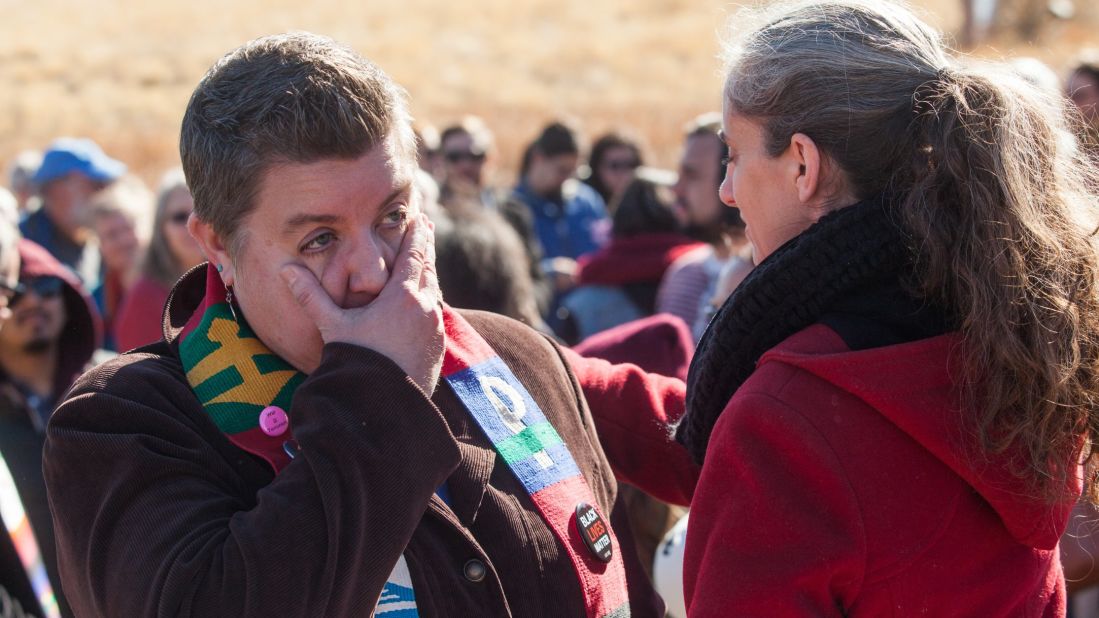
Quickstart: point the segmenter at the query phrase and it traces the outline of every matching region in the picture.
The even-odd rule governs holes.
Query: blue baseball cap
[[[51,181],[65,176],[73,172],[78,172],[93,180],[101,182],[111,182],[126,173],[127,166],[123,163],[107,156],[94,141],[84,138],[59,138],[53,142],[43,155],[42,162],[32,179],[35,184],[40,186]]]

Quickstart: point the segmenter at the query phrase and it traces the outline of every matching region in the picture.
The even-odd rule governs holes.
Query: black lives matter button
[[[610,530],[596,509],[587,503],[581,502],[576,507],[576,523],[581,537],[588,548],[598,559],[604,562],[610,562],[613,554]]]

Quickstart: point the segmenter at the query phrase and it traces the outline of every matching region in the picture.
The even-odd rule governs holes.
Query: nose
[[[341,260],[340,293],[334,294],[333,298],[343,300],[339,304],[345,308],[364,306],[374,299],[381,291],[388,279],[392,262],[394,257],[386,244],[369,231],[360,236],[339,259]]]
[[[8,301],[8,306],[13,309],[20,308],[18,309],[36,308],[42,304],[44,297],[38,292],[29,286],[21,293],[15,303]]]
[[[731,178],[730,174],[726,173],[719,187],[719,198],[726,206],[735,206],[736,204],[735,198],[733,194]]]

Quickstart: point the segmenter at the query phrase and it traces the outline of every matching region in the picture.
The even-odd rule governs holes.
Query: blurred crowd
[[[519,162],[499,162],[490,125],[474,115],[440,128],[422,121],[417,127],[421,170],[417,184],[425,207],[436,225],[438,274],[445,301],[454,307],[486,310],[516,318],[587,355],[635,363],[650,371],[685,379],[693,348],[714,312],[754,267],[745,228],[735,208],[725,207],[718,196],[728,154],[719,133],[722,118],[715,112],[686,122],[677,171],[648,166],[651,155],[637,131],[612,131],[589,141],[566,121],[552,121],[533,134]],[[0,219],[21,234],[18,272],[1,273],[0,288],[7,296],[10,315],[0,326],[0,446],[30,520],[50,521],[41,476],[42,431],[53,409],[80,371],[110,355],[136,348],[162,338],[164,306],[175,280],[206,260],[187,229],[193,205],[182,170],[168,170],[153,190],[116,158],[89,139],[60,138],[37,152],[21,152],[8,166],[7,189],[0,188]],[[1093,150],[1099,142],[1099,57],[1084,57],[1061,80],[1053,69],[1033,59],[1016,61],[1017,71],[1054,96],[1066,96],[1078,107],[1084,121],[1080,144]],[[680,514],[644,495],[630,493],[635,526],[645,564],[651,564],[661,538]],[[1083,541],[1066,545],[1067,578],[1099,583],[1086,541],[1090,531],[1073,531]],[[48,533],[39,541],[46,571],[54,570]],[[497,187],[498,167],[519,170],[513,182]]]

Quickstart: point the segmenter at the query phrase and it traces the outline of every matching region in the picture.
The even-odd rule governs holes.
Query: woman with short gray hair
[[[224,56],[199,83],[184,114],[179,150],[195,207],[184,222],[209,261],[176,281],[163,312],[162,339],[100,365],[80,379],[50,420],[43,469],[58,537],[58,567],[74,613],[83,618],[129,616],[345,617],[480,616],[661,616],[661,608],[641,570],[629,534],[616,537],[612,525],[623,518],[615,480],[599,448],[592,420],[559,348],[548,338],[502,315],[458,311],[440,303],[432,227],[422,210],[411,122],[403,90],[373,63],[328,38],[302,32],[257,38]]]

